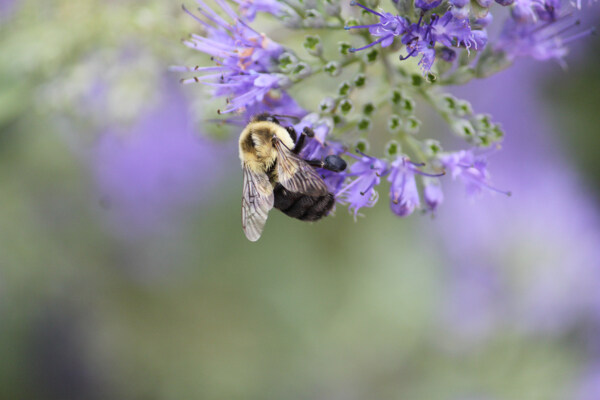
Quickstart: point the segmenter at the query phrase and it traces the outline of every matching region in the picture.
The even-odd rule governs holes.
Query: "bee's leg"
[[[303,149],[305,142],[305,138],[306,136],[310,137],[314,137],[314,132],[311,128],[307,127],[304,127],[302,133],[301,133],[297,143],[296,144],[293,151],[295,154],[299,154],[299,152]],[[294,130],[294,135],[296,135],[296,133],[293,127],[287,127],[289,133],[290,129]]]
[[[319,168],[323,168],[335,172],[340,172],[346,169],[347,164],[342,158],[336,155],[329,155],[323,160],[305,160],[308,164],[314,167]]]

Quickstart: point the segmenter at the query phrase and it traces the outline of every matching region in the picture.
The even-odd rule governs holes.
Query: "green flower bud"
[[[330,97],[327,97],[320,101],[319,110],[324,113],[331,113],[335,109],[336,103],[335,99],[334,99]]]
[[[394,158],[401,153],[401,147],[400,145],[397,141],[393,140],[387,143],[385,147],[385,154],[391,158]]]
[[[368,63],[373,63],[377,60],[379,52],[376,48],[373,48],[369,51],[364,53],[363,60]]]
[[[431,139],[428,139],[423,142],[423,150],[426,156],[430,158],[432,158],[438,154],[443,150],[439,141]]]
[[[366,75],[362,73],[360,73],[354,78],[353,82],[356,87],[362,87],[365,85],[366,81]]]
[[[285,52],[280,55],[278,59],[279,67],[283,72],[290,72],[295,64],[297,64],[298,60],[296,56],[294,54],[287,52]]]
[[[311,66],[304,62],[300,62],[294,66],[292,70],[292,74],[295,78],[302,79],[311,75],[312,71]]]
[[[424,78],[420,75],[416,74],[411,75],[412,85],[417,87],[421,86],[424,82]]]
[[[363,114],[367,115],[367,116],[372,114],[373,113],[375,109],[375,105],[373,103],[369,102],[363,106]]]
[[[414,134],[418,133],[419,130],[421,125],[421,121],[417,119],[417,118],[413,116],[409,116],[405,121],[404,126],[404,130],[409,134]]]
[[[364,139],[359,139],[355,144],[354,148],[355,147],[358,150],[364,153],[368,152],[369,148],[369,144],[368,140]]]
[[[358,121],[357,125],[357,128],[362,131],[369,131],[371,128],[372,122],[371,124],[371,119],[367,117],[363,117]]]
[[[338,62],[334,61],[329,61],[324,67],[324,71],[328,73],[329,75],[333,77],[337,76],[341,73],[342,69],[340,64]]]
[[[405,113],[410,114],[414,113],[415,107],[415,103],[413,99],[407,97],[403,97],[400,102],[400,107]]]
[[[304,21],[304,26],[312,28],[322,28],[326,26],[325,20],[323,16],[317,9],[313,8],[309,8],[305,12],[306,17]]]
[[[387,128],[388,126],[388,131],[391,133],[395,133],[399,132],[402,127],[402,122],[401,117],[395,114],[392,114],[388,119]]]
[[[321,42],[321,38],[317,35],[306,35],[303,45],[309,54],[316,57],[320,57],[323,51],[323,47]]]
[[[391,103],[394,105],[399,105],[403,97],[401,91],[397,89],[394,89],[391,94],[390,99]]]
[[[347,97],[350,92],[352,88],[352,87],[351,83],[347,81],[344,81],[339,85],[338,90],[338,95],[342,97]]]
[[[450,94],[444,94],[439,101],[439,108],[444,112],[450,114],[454,114],[455,110],[456,111],[458,100],[457,98]]]
[[[338,107],[342,114],[347,115],[353,108],[353,104],[349,99],[345,98],[340,101]]]
[[[350,43],[346,42],[338,42],[338,50],[340,54],[346,56],[350,54],[351,54],[349,50],[353,47],[352,46]]]
[[[472,107],[471,105],[468,101],[464,100],[459,100],[457,104],[456,111],[456,115],[461,117],[474,114],[473,113]]]
[[[475,137],[476,132],[472,125],[468,120],[462,119],[454,119],[451,123],[451,127],[454,132],[461,137],[465,138],[465,139],[469,140]]]
[[[357,19],[353,18],[346,19],[345,26],[354,26],[359,25],[359,21]],[[350,33],[352,34],[358,34],[358,30],[356,29],[354,30],[350,30]]]
[[[496,124],[492,126],[491,130],[495,141],[501,141],[504,137],[504,132],[499,124]]]

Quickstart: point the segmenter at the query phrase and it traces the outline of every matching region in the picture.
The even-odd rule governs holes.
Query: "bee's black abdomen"
[[[333,207],[335,200],[333,194],[329,193],[321,196],[311,196],[299,193],[291,192],[284,188],[281,184],[277,184],[274,189],[274,207],[280,210],[291,217],[306,221],[315,221],[321,219],[329,213]]]

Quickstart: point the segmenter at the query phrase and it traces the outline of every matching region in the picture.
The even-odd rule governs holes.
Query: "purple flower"
[[[379,13],[352,0],[351,5],[356,5],[380,17],[380,22],[377,24],[366,25],[346,26],[345,29],[347,30],[351,29],[368,28],[372,36],[380,36],[380,38],[373,42],[367,45],[357,49],[355,48],[350,49],[351,53],[369,48],[377,44],[381,43],[382,47],[386,47],[392,44],[395,36],[399,36],[405,33],[410,25],[408,20],[400,16],[395,16],[387,12]]]
[[[534,6],[535,11],[540,20],[548,22],[553,22],[557,20],[557,12],[559,12],[561,8],[561,0],[545,0],[538,3],[537,2]]]
[[[263,35],[255,31],[236,15],[230,7],[222,0],[214,0],[235,23],[229,23],[218,14],[209,8],[202,0],[197,1],[203,7],[198,10],[209,22],[205,21],[186,11],[202,24],[205,30],[205,36],[192,34],[189,40],[184,41],[184,45],[212,56],[217,65],[210,67],[201,67],[197,66],[193,68],[176,67],[172,70],[199,72],[208,74],[182,80],[183,84],[196,82],[215,87],[214,96],[228,96],[228,106],[219,113],[226,113],[250,107],[257,103],[262,102],[271,90],[285,88],[290,84],[289,78],[284,75],[276,73],[278,57],[284,52],[284,48]]]
[[[423,183],[424,184],[423,191],[423,196],[428,209],[431,211],[435,211],[439,205],[443,202],[444,198],[443,192],[440,184],[439,179],[431,178],[424,178]]]
[[[565,66],[563,58],[568,52],[567,44],[582,37],[588,36],[595,32],[595,28],[591,28],[567,37],[562,36],[570,29],[579,25],[579,20],[565,28],[556,27],[557,23],[549,23],[545,22],[541,25],[520,23],[512,19],[508,19],[503,28],[503,30],[497,44],[497,48],[505,52],[509,59],[513,59],[520,56],[528,56],[541,61],[552,59],[557,60],[561,65]]]
[[[349,204],[349,210],[353,212],[356,219],[359,209],[363,207],[371,207],[375,205],[378,199],[378,194],[374,187],[380,183],[381,179],[387,172],[387,165],[385,161],[365,155],[361,153],[361,157],[350,155],[358,160],[350,167],[350,171],[344,175],[356,178],[344,186],[336,194],[337,201],[343,204]]]
[[[465,44],[465,47],[469,47],[465,43],[469,41],[471,37],[471,31],[468,20],[455,18],[451,13],[447,13],[440,17],[434,14],[431,19],[430,23],[425,28],[429,35],[428,38],[434,42],[439,42],[446,46],[450,47],[456,42],[459,44]]]
[[[535,23],[538,19],[547,22],[552,22],[557,20],[557,12],[560,11],[561,5],[561,0],[516,0],[511,10],[512,17],[519,23]]]
[[[435,52],[433,44],[424,40],[420,40],[418,36],[413,36],[412,39],[407,36],[404,37],[410,40],[405,43],[408,51],[408,55],[400,57],[400,60],[404,60],[410,57],[415,57],[420,55],[421,57],[418,63],[424,73],[430,70],[435,60]]]
[[[416,166],[407,158],[403,156],[397,158],[391,165],[389,175],[387,179],[390,183],[390,206],[393,212],[400,217],[404,217],[410,215],[419,206],[420,202],[415,177]]]
[[[442,0],[415,0],[415,7],[417,7],[425,11],[438,7],[441,4]]]
[[[276,0],[233,0],[239,5],[238,9],[241,15],[250,21],[254,20],[257,12],[263,12],[271,14],[278,17],[289,14],[290,8],[285,4]]]
[[[449,0],[449,3],[455,7],[458,8],[462,8],[466,6],[469,2],[468,0]]]
[[[468,195],[472,195],[479,194],[483,188],[489,189],[503,194],[510,195],[510,192],[502,191],[492,186],[489,180],[489,174],[487,170],[487,162],[482,156],[476,157],[472,151],[463,150],[458,152],[441,154],[438,158],[443,167],[449,172],[455,180],[458,176],[463,181]]]

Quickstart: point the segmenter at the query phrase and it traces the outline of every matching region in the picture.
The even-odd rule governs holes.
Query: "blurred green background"
[[[600,226],[596,195],[600,186],[598,143],[600,80],[597,67],[600,43],[596,37],[577,44],[567,72],[554,65],[526,62],[493,78],[496,86],[512,87],[493,99],[510,110],[488,109],[478,86],[463,95],[508,127],[505,148],[489,166],[498,185],[515,191],[512,199],[489,195],[467,202],[458,182],[445,181],[447,202],[436,217],[395,218],[382,191],[379,204],[356,223],[341,205],[334,216],[310,226],[273,211],[260,242],[247,242],[240,227],[241,179],[234,136],[216,143],[205,138],[200,109],[206,108],[206,91],[198,87],[179,87],[177,75],[166,73],[169,64],[198,64],[198,55],[181,45],[179,39],[200,28],[176,3],[164,1],[65,1],[0,1],[0,389],[0,398],[7,399],[502,399],[599,399],[598,347]],[[519,88],[527,92],[528,109],[511,103]],[[445,129],[433,119],[423,129]]]

